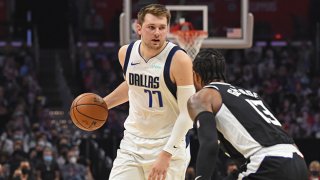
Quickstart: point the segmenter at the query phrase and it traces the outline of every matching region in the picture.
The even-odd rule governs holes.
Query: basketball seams
[[[72,111],[73,115],[80,126],[81,125],[83,128],[88,129],[81,123],[80,122],[76,116],[76,114],[74,112],[74,108],[72,108]]]
[[[93,117],[89,116],[85,114],[80,111],[78,111],[80,110],[76,107],[84,105],[88,105],[88,104],[81,104],[83,105],[79,105],[74,107],[77,111],[78,113],[86,117],[90,118],[94,120],[100,121],[104,121],[106,120],[97,119]],[[93,105],[94,104],[90,104],[89,105]]]
[[[73,106],[76,107],[84,105],[87,105],[92,106],[90,105],[94,106],[98,106],[102,108],[107,111],[108,111],[108,108],[105,107],[101,105],[97,104],[80,104],[78,105]]]
[[[78,105],[78,102],[83,98],[90,95],[96,95],[93,93],[87,93],[85,94],[77,100],[74,104],[74,106],[72,102],[72,106],[73,105],[72,107],[80,106],[81,105],[96,105],[101,107],[108,111],[108,107],[104,107],[104,106],[97,104],[80,104]]]
[[[81,99],[85,97],[93,94],[94,93],[87,93],[85,94],[81,97],[75,102],[75,106],[79,105],[77,104]]]
[[[74,113],[74,107],[76,107],[78,102],[84,97],[89,95],[92,93],[88,93],[86,94],[81,97],[75,102],[73,108],[72,106],[72,111],[75,118],[79,125],[81,125],[83,128],[88,129],[81,123],[80,122],[76,116],[76,113]],[[77,111],[81,114],[78,110]]]

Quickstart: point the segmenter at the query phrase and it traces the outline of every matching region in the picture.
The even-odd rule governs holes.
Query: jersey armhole
[[[177,98],[176,94],[177,90],[176,84],[175,84],[171,81],[170,74],[170,69],[172,60],[175,53],[179,50],[183,50],[178,46],[174,46],[170,51],[167,57],[164,68],[163,74],[165,83],[168,88],[173,96],[176,98]]]
[[[125,78],[126,77],[126,73],[129,61],[129,60],[133,46],[135,42],[134,42],[130,43],[130,44],[127,49],[125,59],[123,70],[123,74]]]
[[[219,95],[221,99],[221,103],[220,107],[218,107],[216,108],[216,112],[213,113],[216,115],[220,112],[220,111],[223,105],[224,105],[223,100],[222,94],[221,93],[218,87],[214,85],[209,85],[211,84],[204,86],[204,88],[211,89],[217,91],[217,92]]]

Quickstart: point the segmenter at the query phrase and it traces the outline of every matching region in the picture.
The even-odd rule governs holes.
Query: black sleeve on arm
[[[213,113],[208,111],[203,111],[198,114],[196,118],[197,124],[198,137],[200,146],[199,149],[196,164],[196,174],[197,180],[210,180],[215,168],[218,155],[218,148],[219,150],[218,142],[216,126],[215,117]]]

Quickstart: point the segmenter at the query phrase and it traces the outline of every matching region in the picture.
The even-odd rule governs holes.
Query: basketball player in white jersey
[[[123,138],[111,171],[109,179],[114,180],[166,179],[171,180],[184,180],[186,169],[190,160],[189,148],[187,148],[186,137],[187,131],[192,128],[193,123],[188,114],[187,107],[187,99],[196,92],[193,83],[192,66],[192,62],[189,56],[176,45],[166,40],[169,26],[170,14],[164,5],[152,4],[142,8],[138,14],[138,20],[137,31],[141,38],[133,43],[124,46],[120,48],[118,56],[124,72],[125,81],[121,84],[111,93],[103,98],[110,109],[125,102],[129,101],[129,114],[124,124],[125,130]]]
[[[225,60],[223,56],[219,51],[212,49],[203,49],[197,55],[193,63],[195,85],[198,92],[189,99],[188,104],[188,108],[191,118],[196,121],[199,141],[200,145],[196,165],[197,180],[210,180],[215,167],[219,146],[229,154],[233,159],[237,159],[243,164],[239,173],[226,179],[267,180],[308,180],[308,175],[307,168],[302,154],[294,144],[294,142],[281,127],[280,123],[257,93],[226,83],[225,72]],[[219,138],[220,144],[217,143]]]

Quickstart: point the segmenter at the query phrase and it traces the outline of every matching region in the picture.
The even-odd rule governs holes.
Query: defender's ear
[[[203,85],[202,80],[199,74],[194,71],[193,70],[193,75],[194,85],[197,91],[201,90]]]
[[[193,77],[195,82],[200,83],[201,82],[201,78],[199,74],[194,71],[193,72]]]

